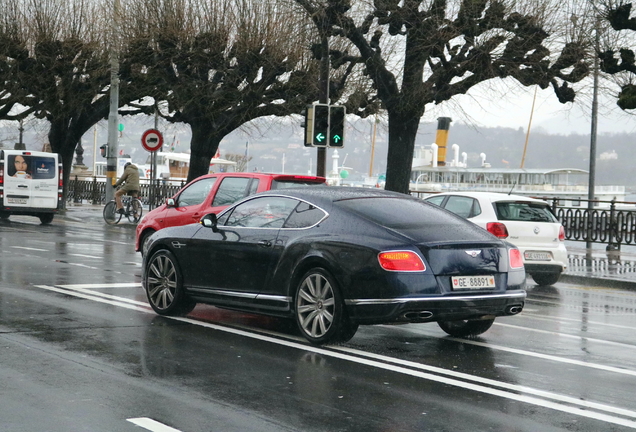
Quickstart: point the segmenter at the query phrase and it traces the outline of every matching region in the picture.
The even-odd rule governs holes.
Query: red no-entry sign
[[[163,143],[163,138],[162,133],[155,129],[147,129],[143,134],[141,139],[142,145],[144,149],[150,152],[154,152],[158,150],[162,147]]]

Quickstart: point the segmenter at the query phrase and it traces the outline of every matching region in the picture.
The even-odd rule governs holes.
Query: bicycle
[[[133,197],[129,195],[122,195],[122,202],[124,210],[124,213],[118,213],[116,203],[114,199],[106,204],[103,211],[103,217],[107,224],[113,225],[119,223],[122,217],[126,216],[130,222],[138,223],[142,216],[143,211],[143,207],[140,200],[136,197]]]

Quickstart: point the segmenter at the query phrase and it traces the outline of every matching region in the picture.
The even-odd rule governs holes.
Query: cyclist
[[[124,172],[114,186],[115,188],[124,183],[122,187],[115,192],[115,198],[117,209],[117,213],[123,214],[125,213],[122,202],[121,195],[128,194],[134,197],[137,197],[140,189],[139,174],[138,167],[130,162],[127,162],[124,167]]]

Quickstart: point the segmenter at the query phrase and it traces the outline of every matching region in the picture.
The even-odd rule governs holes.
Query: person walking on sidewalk
[[[125,184],[114,193],[117,208],[116,212],[123,214],[124,212],[121,196],[127,194],[137,198],[140,188],[139,175],[139,171],[138,167],[130,162],[127,162],[124,167],[124,172],[114,186],[115,188],[122,184]]]

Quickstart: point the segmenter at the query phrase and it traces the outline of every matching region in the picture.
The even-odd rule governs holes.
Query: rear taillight
[[[559,241],[565,241],[565,233],[563,225],[562,227],[561,225],[559,229],[559,233],[558,237]]]
[[[0,163],[0,185],[3,185],[4,181],[4,175],[3,177],[4,169],[4,164],[2,163]]]
[[[424,262],[419,255],[411,251],[389,251],[385,252],[381,252],[377,257],[382,268],[388,271],[425,271],[426,269]]]
[[[63,188],[63,169],[61,164],[59,164],[59,168],[58,169],[59,173],[59,177],[58,186],[59,188]]]
[[[513,249],[509,249],[509,257],[510,267],[513,268],[522,268],[523,266],[523,262],[520,250],[515,248]]]
[[[509,235],[506,227],[503,223],[497,222],[490,222],[488,223],[487,224],[487,231],[499,238],[507,238]]]

